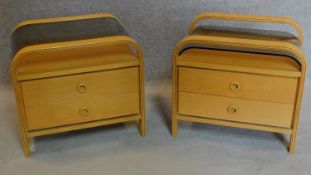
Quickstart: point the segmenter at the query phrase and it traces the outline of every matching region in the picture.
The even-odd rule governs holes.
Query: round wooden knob
[[[79,110],[79,114],[82,116],[88,116],[89,114],[89,109],[86,107],[81,107]]]
[[[230,83],[230,89],[233,91],[238,91],[240,88],[240,84],[236,81],[234,81]]]
[[[234,114],[238,113],[239,109],[238,107],[234,105],[229,105],[231,106],[228,106],[227,110],[229,114]]]
[[[77,86],[77,91],[80,93],[85,93],[87,89],[87,85],[84,83],[82,83]]]

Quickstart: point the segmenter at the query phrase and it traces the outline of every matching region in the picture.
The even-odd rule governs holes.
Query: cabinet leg
[[[30,144],[28,138],[23,134],[22,138],[23,146],[23,150],[26,157],[29,157],[31,153],[30,148]]]
[[[147,136],[146,135],[146,119],[144,115],[143,115],[141,119],[139,121],[139,127],[140,135],[143,137]]]
[[[293,132],[290,137],[290,141],[288,150],[290,154],[294,154],[295,150],[296,142],[296,132]]]
[[[20,134],[22,141],[22,143],[24,154],[26,157],[29,157],[31,154],[30,144],[29,139],[26,134],[26,130],[25,132],[24,127],[21,123],[20,128]]]
[[[174,116],[172,119],[172,129],[171,133],[172,131],[172,136],[175,137],[177,136],[178,132],[178,121],[177,118],[176,120]]]

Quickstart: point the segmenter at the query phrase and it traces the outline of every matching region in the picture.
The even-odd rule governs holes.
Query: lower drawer
[[[37,107],[35,106],[30,106],[25,108],[27,118],[28,130],[33,130],[42,129],[65,125],[97,120],[134,114],[139,114],[139,97],[137,93],[129,93],[131,94],[108,95],[104,98],[93,98],[70,103],[56,103]]]
[[[211,118],[225,120],[243,122],[248,123],[265,125],[274,126],[280,127],[291,128],[292,118],[293,117],[294,105],[288,104],[275,103],[259,101],[242,99],[219,96],[207,95],[183,92],[179,92],[178,101],[178,113],[182,115],[187,115]]]

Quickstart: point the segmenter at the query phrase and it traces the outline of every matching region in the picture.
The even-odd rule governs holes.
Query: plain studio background
[[[308,174],[311,169],[311,143],[310,110],[305,106],[311,102],[309,86],[307,82],[297,145],[297,151],[295,155],[289,156],[280,137],[270,133],[207,125],[186,123],[182,124],[177,139],[173,139],[169,133],[171,87],[170,84],[172,52],[178,41],[187,35],[188,28],[192,19],[201,12],[212,11],[278,16],[289,16],[298,21],[303,27],[305,36],[303,51],[309,59],[311,55],[311,19],[310,15],[311,7],[311,0],[186,0],[0,0],[0,167],[0,174],[87,174],[178,174],[303,174]],[[19,22],[30,19],[88,14],[108,12],[120,18],[131,36],[143,47],[145,54],[145,65],[147,102],[148,133],[146,138],[141,138],[133,124],[119,125],[63,134],[35,139],[36,151],[30,158],[26,159],[23,154],[18,135],[18,122],[14,97],[10,86],[9,69],[11,61],[10,50],[10,36],[13,29]],[[241,25],[252,28],[262,27],[283,30],[293,30],[284,26],[279,25],[275,26],[244,23],[229,23],[229,25]]]
[[[10,45],[10,35],[15,25],[24,20],[38,18],[44,18],[62,16],[88,14],[93,13],[108,12],[113,14],[120,18],[131,36],[141,44],[145,53],[146,76],[147,80],[152,80],[171,76],[171,60],[172,52],[178,41],[187,35],[188,28],[192,19],[197,15],[205,11],[215,11],[252,14],[261,15],[288,16],[293,18],[301,24],[304,30],[305,37],[303,50],[308,59],[311,55],[311,50],[309,47],[311,44],[311,32],[309,29],[311,26],[311,19],[310,15],[311,5],[311,0],[275,0],[271,1],[253,0],[236,0],[232,1],[228,0],[86,0],[0,0],[0,82],[8,82],[9,76],[9,67],[11,60],[9,47]],[[258,24],[244,24],[249,27],[258,27]],[[284,26],[278,25],[282,29]]]

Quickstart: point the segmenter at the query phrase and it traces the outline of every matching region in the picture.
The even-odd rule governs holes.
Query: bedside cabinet
[[[143,52],[137,43],[127,35],[125,30],[117,18],[109,14],[96,14],[83,16],[58,18],[35,20],[22,23],[15,30],[12,38],[14,57],[12,62],[11,71],[19,113],[25,155],[30,156],[28,139],[39,136],[75,130],[131,121],[138,121],[141,135],[145,135],[144,88],[143,65]]]
[[[173,116],[172,135],[176,136],[178,128],[178,121],[188,121],[243,128],[267,131],[279,133],[290,134],[291,136],[289,151],[294,153],[295,141],[297,131],[306,66],[304,55],[301,52],[300,47],[302,34],[298,33],[300,38],[296,38],[290,34],[280,33],[270,33],[266,31],[252,30],[241,30],[230,28],[208,27],[195,27],[200,20],[211,19],[236,20],[243,21],[288,23],[297,28],[298,32],[302,31],[292,19],[277,17],[267,17],[214,13],[204,13],[195,19],[190,30],[190,36],[185,38],[178,44],[174,54],[173,105]]]

